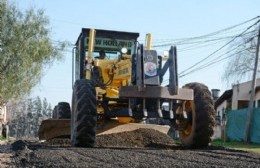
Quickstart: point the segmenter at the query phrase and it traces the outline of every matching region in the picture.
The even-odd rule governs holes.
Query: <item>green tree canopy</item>
[[[30,93],[31,89],[39,82],[43,74],[44,69],[54,61],[62,58],[61,53],[65,46],[65,43],[61,43],[57,46],[53,45],[50,35],[49,21],[43,10],[41,9],[36,10],[32,8],[22,12],[18,9],[16,5],[8,3],[8,0],[0,0],[0,82],[1,80],[0,89],[0,105],[13,98],[18,98]]]

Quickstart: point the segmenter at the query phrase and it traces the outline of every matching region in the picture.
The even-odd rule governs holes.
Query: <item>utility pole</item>
[[[252,82],[251,89],[251,93],[249,105],[248,112],[247,120],[246,125],[246,131],[245,138],[244,142],[247,143],[251,142],[250,141],[250,131],[251,123],[254,107],[255,90],[256,86],[256,77],[258,65],[259,52],[260,36],[260,25],[259,27],[258,36],[256,48],[256,53],[255,64],[254,69]]]

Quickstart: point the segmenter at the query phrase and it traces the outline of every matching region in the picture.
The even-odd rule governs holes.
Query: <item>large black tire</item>
[[[96,104],[97,104],[95,87],[93,85],[91,81],[84,79],[80,79],[82,80],[77,80],[74,85],[73,91],[71,121],[71,142],[73,146],[84,147],[94,147],[96,138],[97,113],[97,108]]]
[[[183,145],[187,147],[203,147],[208,146],[211,140],[211,136],[213,135],[214,122],[214,113],[215,113],[212,99],[211,94],[207,86],[204,85],[199,83],[190,83],[184,86],[184,88],[186,88],[193,89],[194,93],[194,100],[192,101],[186,101],[186,102],[185,106],[188,118],[183,120],[179,120],[182,121],[178,124],[182,125],[183,129],[180,129],[179,132],[180,139]]]
[[[69,103],[65,102],[59,102],[57,108],[57,119],[70,119],[71,117],[71,112]]]
[[[53,110],[52,113],[52,118],[54,119],[58,119],[58,115],[57,112],[58,105],[56,105]]]

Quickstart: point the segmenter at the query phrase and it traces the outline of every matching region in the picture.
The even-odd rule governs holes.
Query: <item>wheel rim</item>
[[[192,130],[192,125],[191,124],[187,124],[186,128],[185,128],[184,132],[186,136],[190,135]]]
[[[189,136],[192,132],[192,128],[193,120],[192,122],[193,118],[194,108],[193,103],[194,105],[193,101],[185,101],[185,104],[184,105],[187,116],[187,119],[185,119],[186,124],[185,125],[184,131],[183,132],[185,136]]]

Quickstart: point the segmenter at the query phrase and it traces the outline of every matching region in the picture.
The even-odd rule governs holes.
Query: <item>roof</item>
[[[96,33],[95,37],[108,38],[116,39],[129,40],[134,40],[136,41],[139,36],[139,33],[131,32],[118,31],[112,30],[95,29]],[[92,29],[88,28],[82,28],[82,31],[79,36],[76,42],[76,46],[77,45],[81,36],[86,37],[90,36],[89,35],[89,31]]]
[[[217,100],[215,103],[215,107],[219,106],[220,104],[226,100],[233,98],[232,97],[233,91],[231,88],[230,90],[226,90]]]

